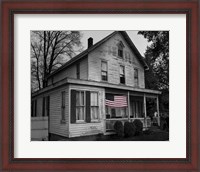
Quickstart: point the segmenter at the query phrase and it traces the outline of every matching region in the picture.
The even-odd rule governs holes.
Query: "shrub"
[[[134,126],[135,124],[136,132],[135,130],[135,135],[140,135],[142,133],[143,129],[143,124],[139,119],[135,119],[133,122]]]
[[[123,137],[124,130],[123,125],[121,121],[116,121],[114,125],[114,128],[116,132],[119,137]]]
[[[124,133],[125,137],[131,137],[135,135],[135,133],[136,129],[134,124],[130,122],[125,122],[124,125]]]
[[[160,120],[160,129],[165,130],[169,130],[169,117],[161,117]]]

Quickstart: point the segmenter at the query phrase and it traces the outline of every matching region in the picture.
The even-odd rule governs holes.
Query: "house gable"
[[[136,86],[134,82],[134,69],[138,70],[139,83],[138,83],[137,87],[143,88],[145,87],[144,82],[144,66],[138,59],[138,53],[136,56],[136,54],[130,46],[124,37],[120,32],[118,32],[115,34],[102,44],[88,54],[88,68],[89,66],[88,78],[89,80],[100,81],[102,80],[101,75],[101,61],[103,61],[107,62],[108,70],[108,83],[116,84],[120,84],[119,76],[120,70],[119,72],[120,66],[124,66],[125,72],[125,85],[130,86]],[[118,51],[119,47],[123,49],[123,57],[119,57]]]
[[[76,64],[80,62],[80,79],[87,80],[101,81],[100,70],[101,60],[99,63],[99,59],[107,61],[113,62],[109,64],[109,70],[108,74],[110,79],[109,78],[109,83],[118,84],[119,76],[119,72],[117,75],[117,71],[119,68],[119,64],[124,65],[125,77],[126,85],[131,86],[135,86],[133,78],[134,78],[134,69],[138,70],[139,77],[139,82],[137,86],[138,87],[144,88],[144,69],[148,68],[143,58],[140,54],[137,49],[134,45],[125,31],[115,31],[95,44],[90,46],[89,48],[78,55],[69,61],[57,70],[48,76],[48,86],[63,79],[67,77],[70,78],[77,78],[76,71],[77,73],[77,68]],[[123,58],[118,58],[118,50],[120,46],[123,51]],[[88,56],[93,57],[88,60]],[[115,73],[111,71],[116,70]],[[118,69],[113,68],[118,67]],[[122,50],[120,53],[122,54]],[[113,61],[111,60],[116,59]]]
[[[87,80],[88,78],[88,59],[86,55],[85,57],[81,59],[75,63],[74,63],[68,67],[62,69],[62,70],[48,78],[48,86],[66,78],[70,78],[77,79],[77,66],[79,66],[80,70],[79,75],[79,79]],[[79,65],[77,65],[78,63]]]

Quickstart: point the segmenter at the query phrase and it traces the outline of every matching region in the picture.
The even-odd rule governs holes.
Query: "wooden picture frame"
[[[164,170],[168,171],[172,170],[183,171],[196,171],[200,170],[199,161],[199,132],[199,101],[198,103],[199,87],[198,83],[199,79],[199,66],[198,57],[199,51],[198,46],[199,30],[199,4],[197,0],[191,1],[178,0],[176,1],[123,1],[89,1],[81,2],[80,0],[74,1],[59,1],[49,0],[36,2],[31,0],[23,1],[6,0],[1,2],[2,9],[1,26],[1,76],[1,122],[0,127],[1,135],[1,160],[0,167],[2,171],[33,170],[117,170]],[[186,58],[187,64],[186,69],[187,109],[187,129],[186,133],[187,137],[187,158],[152,158],[148,159],[142,158],[119,158],[115,159],[103,158],[77,158],[73,159],[59,158],[14,158],[14,85],[14,15],[17,14],[186,14],[187,18],[187,53]]]

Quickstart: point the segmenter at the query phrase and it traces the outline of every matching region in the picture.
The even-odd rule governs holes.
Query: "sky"
[[[94,44],[107,36],[111,33],[115,31],[107,31],[81,31],[82,36],[81,41],[85,51],[86,48],[87,50],[87,41],[89,37],[92,37],[93,39],[93,44]],[[141,35],[137,35],[138,31],[126,31],[129,36],[134,44],[135,44],[136,48],[138,49],[142,56],[144,56],[144,55],[147,45],[149,45],[148,41]]]

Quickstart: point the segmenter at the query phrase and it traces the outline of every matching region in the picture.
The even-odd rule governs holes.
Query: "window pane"
[[[83,106],[84,104],[84,92],[80,92],[80,105]]]
[[[123,118],[127,117],[126,110],[126,108],[121,108],[121,115]]]
[[[98,93],[91,93],[91,106],[98,106]]]
[[[84,107],[77,107],[76,110],[76,119],[79,120],[84,120]]]
[[[80,107],[80,120],[84,120],[84,107]]]
[[[96,107],[91,107],[91,119],[93,120],[98,119],[98,109],[100,108]]]
[[[107,71],[107,62],[102,61],[102,66],[101,67],[102,71]]]
[[[120,66],[120,74],[124,75],[124,66]]]
[[[79,96],[80,92],[76,92],[76,105],[79,106],[80,104]]]
[[[124,76],[120,76],[120,83],[125,84],[125,77]]]
[[[102,81],[107,81],[107,76],[102,76]]]
[[[80,92],[76,92],[76,106],[84,106],[84,92],[82,91]]]
[[[138,78],[138,69],[134,69],[134,78]]]
[[[138,78],[133,79],[135,80],[135,86],[138,86]]]
[[[103,72],[102,70],[102,76],[107,76],[107,72]]]
[[[123,50],[119,49],[118,50],[118,55],[119,57],[123,57]]]

